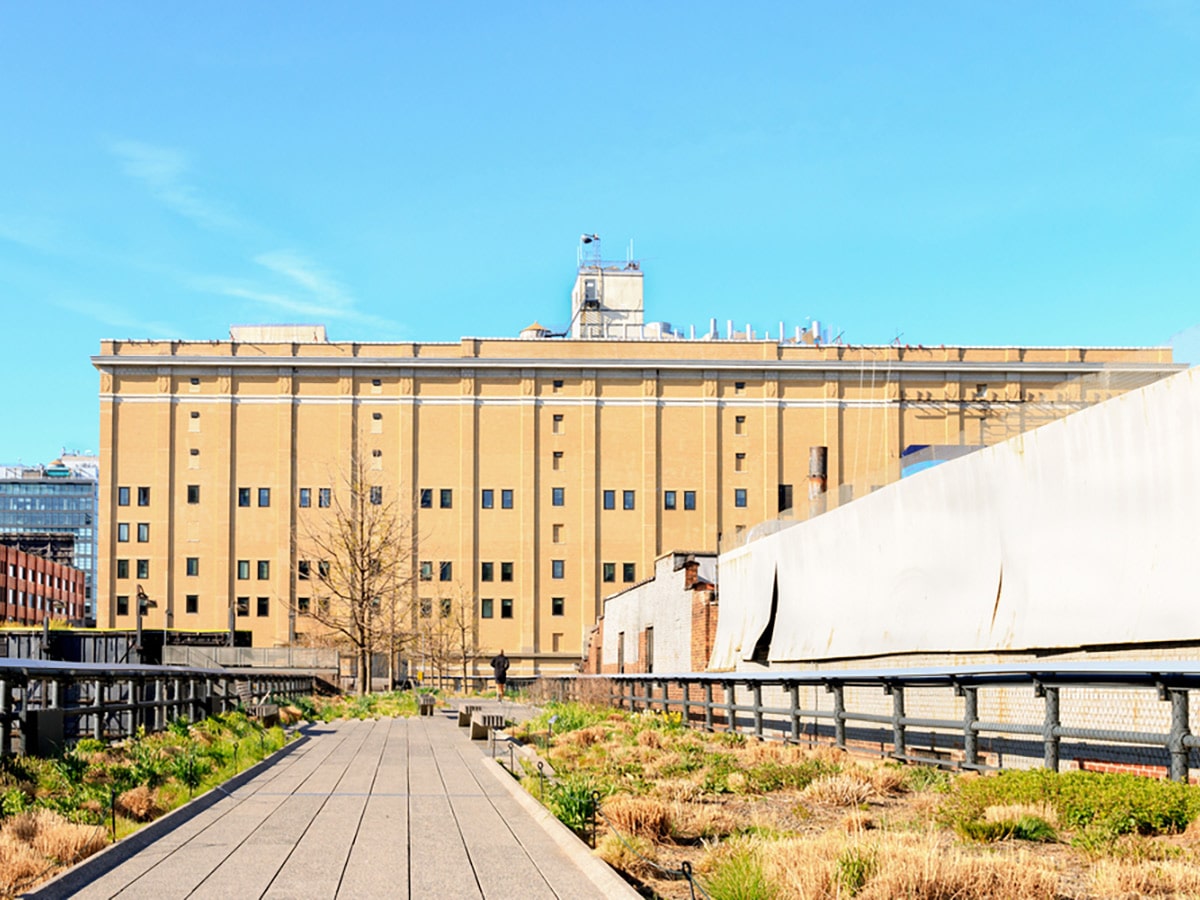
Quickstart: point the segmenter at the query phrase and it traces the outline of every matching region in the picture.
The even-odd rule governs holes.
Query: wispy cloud
[[[155,197],[172,210],[206,228],[224,231],[242,229],[242,222],[205,198],[187,179],[189,165],[186,155],[178,150],[137,141],[116,141],[109,147],[120,161],[126,174],[144,183]]]
[[[283,276],[309,293],[319,306],[331,310],[352,311],[354,303],[342,286],[321,270],[315,263],[296,253],[284,250],[261,254],[255,258],[255,262],[273,272]]]
[[[176,338],[182,333],[178,326],[165,322],[149,320],[144,317],[122,307],[101,301],[59,297],[52,297],[47,301],[52,305],[91,319],[116,329],[128,329],[128,334],[143,338],[147,337]]]

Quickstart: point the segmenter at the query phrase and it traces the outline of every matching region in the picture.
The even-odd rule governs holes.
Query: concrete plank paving
[[[523,799],[518,803],[504,775],[449,719],[439,717],[336,723],[311,728],[309,742],[71,896],[87,898],[213,898],[217,897],[324,898],[468,898],[541,900],[618,897],[624,885],[595,877],[594,862],[580,859],[571,839],[551,834]]]

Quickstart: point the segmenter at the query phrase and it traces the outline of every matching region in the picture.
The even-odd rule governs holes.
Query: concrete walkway
[[[636,895],[602,864],[579,856],[579,848],[537,820],[542,817],[484,754],[486,744],[470,742],[445,713],[428,718],[336,722],[311,728],[311,740],[211,806],[74,894],[82,898],[334,898],[590,898]]]

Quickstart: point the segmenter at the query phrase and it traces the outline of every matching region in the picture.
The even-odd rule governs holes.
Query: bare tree
[[[357,691],[362,695],[370,690],[371,655],[376,651],[388,651],[390,673],[398,650],[411,639],[409,607],[414,546],[414,512],[401,504],[395,491],[378,482],[362,459],[355,455],[338,488],[332,492],[330,508],[301,521],[297,555],[306,560],[307,576],[315,583],[310,607],[296,611],[318,623],[311,636],[314,642],[349,649],[357,658]]]
[[[470,664],[478,654],[474,595],[469,587],[460,582],[443,587],[438,598],[425,597],[420,600],[417,624],[417,647],[425,662],[436,676],[445,677],[457,669],[466,684]]]

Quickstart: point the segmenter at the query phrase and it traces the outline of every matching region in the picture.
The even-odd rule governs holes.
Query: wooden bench
[[[473,714],[481,709],[481,706],[477,704],[463,704],[459,706],[457,713],[459,727],[466,727],[470,725],[471,719]]]
[[[420,716],[432,716],[436,703],[436,697],[431,694],[420,694],[417,699],[418,701],[418,710]]]
[[[505,724],[505,716],[501,713],[485,713],[478,710],[472,713],[470,724],[470,740],[485,740],[488,736],[490,730],[503,728]]]

